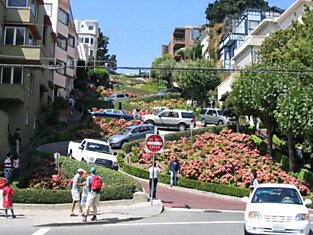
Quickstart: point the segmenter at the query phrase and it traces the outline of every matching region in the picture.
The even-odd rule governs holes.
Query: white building
[[[209,47],[209,43],[210,37],[209,27],[205,27],[201,32],[200,41],[200,43],[202,47],[202,58],[207,59],[205,60],[209,60],[210,59],[209,50],[208,52]]]
[[[99,28],[98,21],[94,20],[75,20],[75,25],[78,36],[78,40],[79,48],[78,46],[79,54],[79,59],[86,61],[87,60],[91,57],[96,59],[96,55],[98,47]]]
[[[77,48],[77,34],[75,28],[70,2],[69,0],[45,0],[44,4],[46,11],[50,18],[54,32],[56,32],[58,40],[57,46],[55,48],[55,55],[56,65],[61,67],[54,72],[54,76],[53,80],[55,87],[55,96],[61,96],[67,98],[74,86],[74,80],[76,76],[76,63],[78,55]]]
[[[279,17],[272,19],[264,19],[251,33],[246,39],[239,47],[235,49],[233,60],[234,68],[243,68],[250,65],[258,60],[258,53],[259,49],[265,38],[269,36],[276,31],[280,29],[286,29],[292,26],[292,21],[297,20],[301,22],[302,17],[304,10],[306,6],[313,7],[313,0],[297,0],[287,9]],[[218,99],[221,99],[222,95],[226,93],[231,91],[231,86],[235,78],[235,74],[232,74],[222,83],[218,86]]]

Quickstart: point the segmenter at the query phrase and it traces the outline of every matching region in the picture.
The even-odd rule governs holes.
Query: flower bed
[[[154,100],[150,102],[140,101],[133,102],[129,102],[130,105],[139,107],[140,108],[144,108],[150,110],[152,110],[153,107],[161,106],[165,106],[174,109],[189,109],[192,107],[187,106],[185,100],[181,98],[177,99],[178,98],[173,98],[169,99],[162,99]]]
[[[202,135],[196,135],[192,144],[189,137],[184,137],[178,140],[170,141],[166,141],[165,149],[163,154],[158,156],[158,160],[167,167],[169,163],[176,155],[180,160],[181,166],[180,173],[186,178],[204,182],[235,186],[244,188],[248,187],[252,179],[252,170],[256,170],[258,175],[259,182],[282,183],[288,183],[296,185],[300,190],[303,195],[307,195],[310,191],[307,185],[302,182],[295,177],[288,174],[280,168],[282,166],[267,155],[261,155],[259,151],[254,146],[250,136],[245,134],[232,133],[232,130],[223,130],[219,135],[210,133],[206,133]],[[136,159],[137,164],[144,168],[148,168],[151,164],[152,159],[151,154],[144,153],[143,148],[144,141],[139,147],[132,146],[132,152],[128,154],[129,159]]]

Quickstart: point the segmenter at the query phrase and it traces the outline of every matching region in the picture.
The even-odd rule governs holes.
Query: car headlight
[[[300,221],[309,220],[309,215],[308,214],[300,213],[302,214],[297,214],[295,218],[296,221]]]
[[[248,217],[252,219],[262,219],[262,216],[260,212],[255,211],[251,211],[248,213]]]

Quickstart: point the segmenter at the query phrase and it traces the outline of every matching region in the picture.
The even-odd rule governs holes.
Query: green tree
[[[109,73],[107,69],[105,68],[92,68],[94,69],[89,69],[88,73],[88,77],[90,81],[91,82],[97,86],[101,85],[107,87],[105,88],[109,88],[110,82],[109,77]]]
[[[173,86],[173,72],[175,68],[177,63],[173,58],[171,55],[167,54],[165,55],[161,56],[163,57],[156,58],[152,64],[151,76],[161,80],[165,80],[167,82],[167,86],[168,88],[172,88]]]
[[[213,90],[220,84],[221,79],[216,71],[212,71],[206,70],[210,68],[215,68],[212,61],[205,60],[201,60],[187,61],[177,64],[177,69],[174,74],[174,80],[178,83],[180,87],[187,91],[189,95],[204,107],[206,107],[207,101],[207,95],[209,90]]]

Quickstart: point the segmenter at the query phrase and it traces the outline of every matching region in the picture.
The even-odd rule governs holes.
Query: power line
[[[167,68],[169,67],[147,67],[119,66],[109,67],[101,65],[95,65],[97,66],[89,65],[85,65],[65,66],[53,65],[45,64],[47,65],[27,64],[0,64],[1,67],[18,67],[31,68],[46,69],[57,70],[67,68],[73,69],[78,68],[109,68],[125,70],[157,70],[180,71],[203,71],[227,73],[252,72],[250,73],[265,73],[288,74],[313,74],[313,70],[297,70],[275,69],[249,69],[241,68],[243,69],[235,68],[230,69],[220,68],[206,68],[202,67],[198,68],[181,68],[177,67],[177,68],[173,67]],[[114,61],[100,61],[103,63],[114,64]]]

